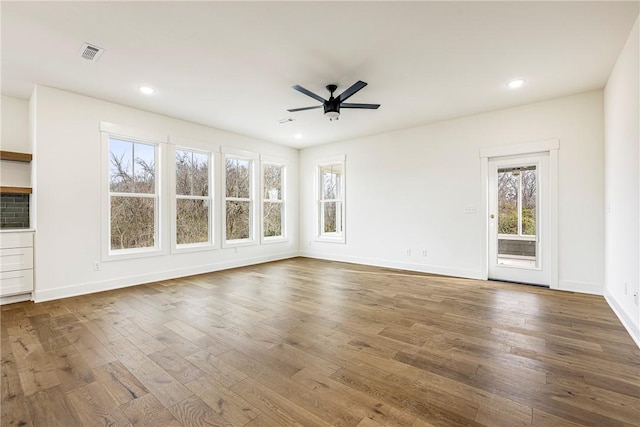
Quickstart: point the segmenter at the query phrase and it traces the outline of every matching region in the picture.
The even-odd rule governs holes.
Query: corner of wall
[[[605,282],[604,297],[638,346],[640,347],[640,310],[633,297],[633,292],[640,292],[640,110],[640,15],[629,34],[625,44],[616,61],[604,90],[604,116],[605,130],[604,134],[605,196]]]
[[[640,347],[640,322],[636,321],[624,310],[622,306],[610,292],[606,288],[604,295],[605,299],[616,315],[620,320],[625,328],[628,332],[638,347]]]

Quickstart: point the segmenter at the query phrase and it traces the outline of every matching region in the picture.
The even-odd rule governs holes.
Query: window
[[[225,157],[225,242],[233,244],[236,243],[246,243],[253,242],[255,238],[254,227],[254,179],[253,175],[254,159],[227,154]]]
[[[498,169],[498,233],[503,235],[520,236],[536,236],[537,193],[536,166],[532,166]]]
[[[176,197],[175,214],[175,236],[177,248],[195,246],[208,246],[212,244],[213,238],[212,226],[211,167],[211,157],[209,153],[177,148],[175,152],[175,193]]]
[[[158,149],[156,144],[140,142],[119,137],[109,136],[108,143],[109,163],[109,194],[108,198],[109,236],[109,253],[116,253],[126,251],[139,251],[145,249],[155,249],[159,247],[157,234],[159,221],[158,208],[159,204],[158,195],[158,172],[157,167]]]
[[[263,163],[263,213],[262,217],[263,223],[263,241],[281,240],[285,237],[284,230],[285,220],[284,186],[285,168],[283,165],[271,163]]]
[[[318,211],[318,234],[319,240],[332,241],[344,243],[344,216],[345,212],[344,193],[345,184],[344,175],[344,158],[340,161],[318,165],[317,173]]]

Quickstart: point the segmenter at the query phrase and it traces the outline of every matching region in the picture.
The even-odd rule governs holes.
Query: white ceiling
[[[363,136],[602,88],[638,14],[639,2],[182,2],[2,2],[2,94],[27,99],[35,83],[51,86],[294,147],[302,147]],[[370,84],[348,102],[382,104],[379,110],[343,110],[339,122],[329,122],[319,109],[289,114],[286,109],[314,105],[318,102],[291,89],[296,83],[326,98],[325,84],[337,83],[339,93],[359,79]],[[95,64],[78,57],[83,41],[106,49]],[[507,81],[520,77],[528,81],[519,91],[506,88]],[[145,84],[158,90],[153,96],[142,96],[136,89]],[[282,125],[275,122],[289,116],[296,121]]]

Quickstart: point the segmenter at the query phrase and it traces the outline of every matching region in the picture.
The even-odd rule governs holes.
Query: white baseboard
[[[32,293],[30,292],[28,293],[19,294],[15,295],[5,296],[0,297],[0,305],[15,303],[19,302],[30,301],[32,298]]]
[[[599,284],[594,283],[573,281],[565,280],[559,280],[558,285],[558,290],[590,294],[602,296],[603,294],[603,286]]]
[[[611,308],[617,316],[636,344],[640,349],[640,323],[636,323],[632,317],[628,315],[628,314],[617,301],[614,296],[605,290],[604,295],[605,299]],[[640,319],[637,321],[640,322]]]
[[[483,280],[487,280],[482,276],[482,272],[478,270],[473,270],[459,269],[443,266],[419,264],[371,258],[360,257],[339,255],[310,251],[300,251],[299,256],[303,257],[333,261],[352,263],[380,267],[397,269],[425,273],[443,275],[456,277]]]
[[[92,282],[53,289],[43,290],[34,290],[33,299],[36,303],[111,290],[153,282],[206,273],[274,261],[291,258],[298,256],[298,252],[283,253],[223,262],[208,264],[199,266],[140,275],[124,277],[110,280]]]

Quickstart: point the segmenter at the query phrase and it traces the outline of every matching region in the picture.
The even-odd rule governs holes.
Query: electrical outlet
[[[409,248],[405,250],[405,254],[408,256],[411,256],[412,250]]]
[[[95,263],[94,261],[93,267],[94,271],[101,271],[101,263],[96,261]]]
[[[422,251],[422,255],[423,257],[427,257],[428,253],[427,249],[423,249]]]

